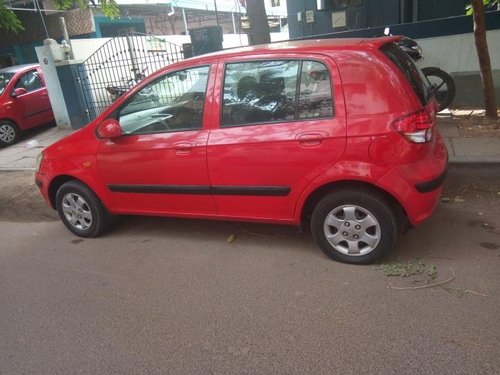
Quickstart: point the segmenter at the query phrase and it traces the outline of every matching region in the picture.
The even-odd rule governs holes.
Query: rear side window
[[[333,105],[331,83],[330,76],[326,66],[321,63],[314,61],[304,61],[302,65],[300,81],[300,92],[298,108],[298,118],[301,119],[332,117],[333,113]]]
[[[415,65],[412,59],[394,43],[386,44],[381,48],[381,52],[389,58],[399,69],[404,75],[418,97],[422,105],[426,104],[432,95],[431,88],[422,72]]]
[[[285,60],[281,61],[258,61],[227,64],[225,74],[221,126],[224,127],[289,121],[329,117],[333,117],[333,105],[331,85],[329,72],[325,65],[315,61]]]

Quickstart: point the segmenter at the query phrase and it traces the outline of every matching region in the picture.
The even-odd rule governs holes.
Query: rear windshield
[[[420,101],[422,105],[426,104],[432,95],[431,87],[427,81],[421,70],[416,67],[412,59],[399,47],[394,43],[384,45],[381,49],[381,52],[385,54],[400,70],[404,74]]]

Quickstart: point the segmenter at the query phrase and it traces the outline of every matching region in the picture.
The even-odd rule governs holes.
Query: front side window
[[[145,86],[138,92],[119,109],[117,116],[124,134],[145,134],[178,131],[198,130],[202,128],[203,112],[206,88],[208,80],[209,67],[205,66],[175,72],[165,75]]]
[[[291,121],[318,118],[333,117],[333,102],[330,75],[326,66],[322,63],[315,61],[255,61],[253,62],[227,64],[225,74],[222,113],[222,127]]]
[[[25,88],[28,92],[33,91],[39,89],[43,87],[43,85],[39,76],[38,72],[36,70],[32,70],[22,75],[16,83],[14,89],[21,88]]]

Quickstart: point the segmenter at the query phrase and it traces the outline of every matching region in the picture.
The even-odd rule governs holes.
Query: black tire
[[[333,192],[321,199],[313,211],[311,224],[312,234],[315,241],[325,254],[336,261],[353,264],[368,264],[375,261],[394,248],[401,232],[402,224],[396,209],[387,201],[383,195],[365,189],[355,189],[351,190],[341,190]],[[328,233],[330,240],[326,238]]]
[[[96,237],[103,233],[109,226],[111,222],[111,215],[101,202],[94,192],[85,185],[77,181],[70,181],[63,184],[58,190],[56,194],[56,207],[59,215],[62,221],[69,230],[78,236],[87,238]]]
[[[21,132],[17,125],[11,121],[7,120],[0,120],[0,147],[5,147],[13,144],[17,142],[19,138]]]
[[[435,85],[436,89],[435,96],[439,104],[439,112],[449,107],[453,100],[455,96],[456,92],[456,87],[453,78],[449,74],[442,70],[438,68],[432,67],[426,67],[421,70],[431,85]]]

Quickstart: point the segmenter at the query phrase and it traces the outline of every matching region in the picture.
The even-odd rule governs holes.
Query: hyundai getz
[[[447,152],[436,126],[435,112],[437,107],[431,88],[413,62],[395,43],[397,36],[369,39],[341,39],[287,42],[229,50],[193,58],[167,66],[141,82],[85,127],[45,149],[38,159],[36,182],[49,206],[57,210],[62,221],[71,232],[81,237],[95,237],[104,232],[116,214],[151,215],[263,222],[301,226],[310,225],[314,239],[326,255],[338,261],[361,264],[373,262],[394,247],[406,227],[419,224],[431,215],[437,204],[447,167]]]

